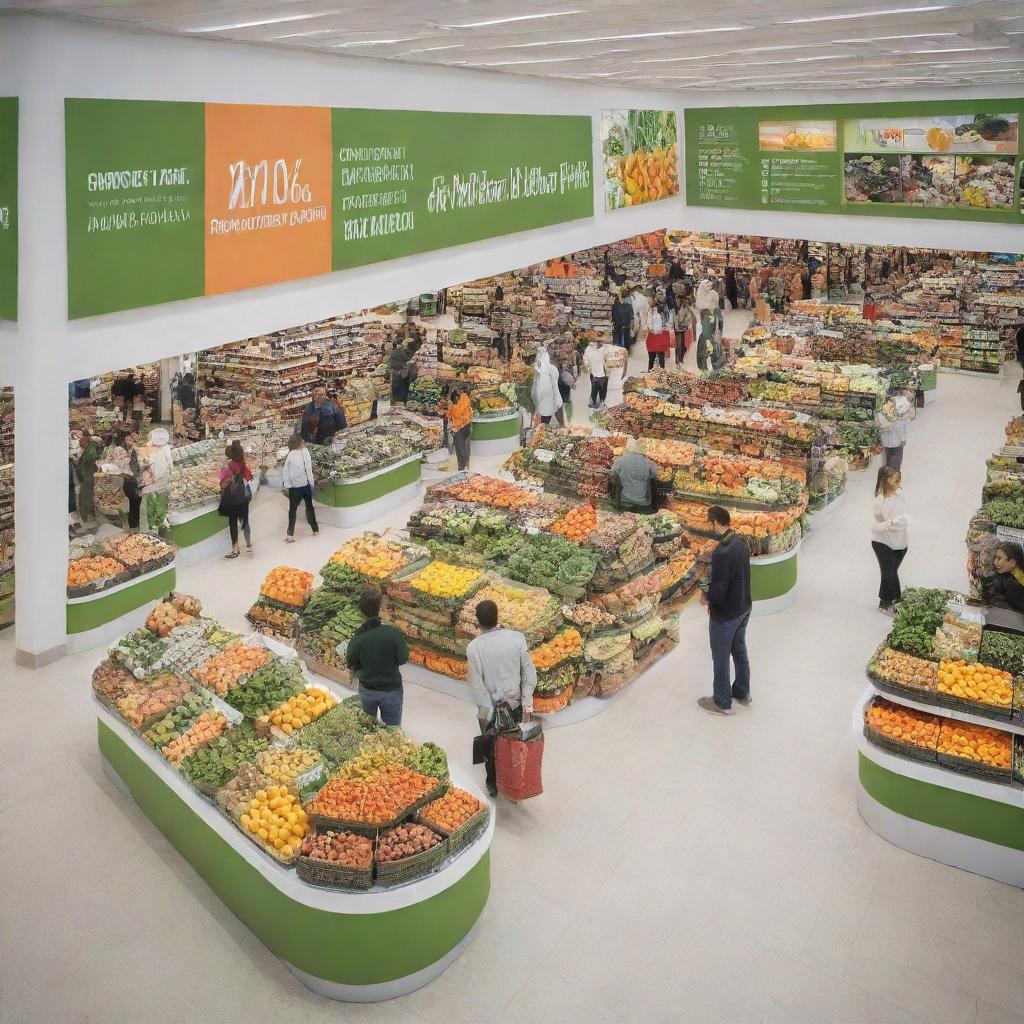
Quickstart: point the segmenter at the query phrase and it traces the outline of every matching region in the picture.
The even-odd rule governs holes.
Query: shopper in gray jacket
[[[498,627],[498,607],[491,599],[478,602],[475,611],[481,633],[467,645],[468,681],[470,694],[477,707],[480,732],[486,736],[493,722],[498,705],[508,705],[519,719],[529,718],[533,707],[533,696],[537,683],[536,671],[524,635],[520,632]],[[486,781],[490,796],[497,796],[493,743],[490,743],[486,759]]]

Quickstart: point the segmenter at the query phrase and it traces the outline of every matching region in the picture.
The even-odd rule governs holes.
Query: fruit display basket
[[[396,573],[387,581],[386,592],[393,601],[411,604],[421,603],[432,609],[449,612],[459,609],[486,581],[486,576],[478,570],[465,568],[438,560],[431,560],[425,563],[415,563]]]
[[[430,828],[447,839],[447,850],[448,856],[454,856],[473,843],[486,828],[490,814],[489,808],[483,806],[480,810],[461,825],[451,831],[447,831],[443,826],[434,821],[425,819],[422,811],[417,814],[416,820],[422,824],[426,824]]]
[[[438,867],[449,855],[449,844],[446,838],[435,832],[439,839],[438,843],[430,849],[392,861],[380,861],[375,858],[374,871],[376,884],[384,888],[390,888],[403,885],[436,871]],[[377,839],[379,843],[386,832]]]

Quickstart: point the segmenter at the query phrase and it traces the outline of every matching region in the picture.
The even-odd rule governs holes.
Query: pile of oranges
[[[549,532],[559,535],[571,541],[579,543],[585,542],[596,528],[598,523],[597,511],[593,503],[587,502],[569,511],[549,525]]]
[[[936,716],[913,710],[877,697],[866,710],[865,723],[876,732],[889,739],[925,749],[935,750],[940,732],[940,719]]]
[[[1007,708],[1011,706],[1013,694],[1013,677],[1011,673],[992,667],[960,660],[942,659],[939,668],[939,692],[967,700],[999,707]]]
[[[583,642],[581,634],[574,628],[570,627],[557,634],[553,639],[535,648],[530,652],[532,661],[537,669],[543,671],[554,667],[571,657],[575,657],[581,654],[583,650]]]
[[[996,768],[1009,770],[1012,756],[1012,735],[996,729],[943,719],[937,745],[938,753],[982,763]]]

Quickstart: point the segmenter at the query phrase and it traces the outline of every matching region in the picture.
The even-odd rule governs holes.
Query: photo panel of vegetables
[[[674,111],[646,109],[603,110],[601,122],[601,139],[605,187],[605,209],[610,211],[662,200],[680,194],[678,119]]]
[[[876,104],[851,103],[794,107],[688,109],[685,113],[687,205],[769,210],[1013,222],[1021,217],[1022,163],[1020,124],[1024,112],[1020,99],[925,101]]]

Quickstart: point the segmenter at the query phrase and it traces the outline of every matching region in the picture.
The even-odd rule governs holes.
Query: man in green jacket
[[[358,680],[358,695],[365,713],[375,718],[379,715],[385,726],[401,726],[404,693],[400,667],[409,660],[409,649],[404,635],[394,626],[382,623],[380,619],[381,595],[376,591],[365,591],[359,600],[359,608],[365,620],[356,631],[346,649],[346,663]]]

